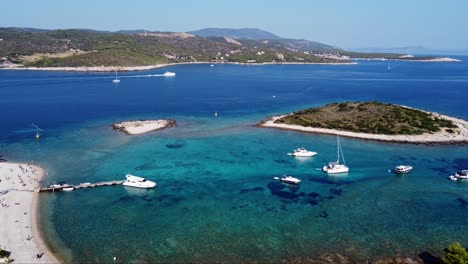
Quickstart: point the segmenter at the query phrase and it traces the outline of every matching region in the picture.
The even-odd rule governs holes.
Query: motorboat
[[[301,180],[291,176],[289,176],[285,174],[285,175],[282,176],[279,180],[284,183],[293,184],[297,184],[301,183]]]
[[[458,171],[453,175],[459,179],[468,179],[468,170],[460,170],[462,171]]]
[[[405,174],[411,172],[413,168],[412,166],[404,165],[398,165],[400,166],[396,166],[393,170],[394,173],[399,174]]]
[[[72,191],[76,188],[72,187],[66,187],[61,189],[63,190],[61,191]]]
[[[311,157],[317,154],[317,152],[309,151],[306,149],[302,147],[294,150],[293,153],[289,153],[287,154],[291,156],[302,157]]]
[[[124,181],[122,185],[131,187],[144,188],[152,188],[156,187],[156,183],[151,181],[147,180],[144,178],[129,174],[126,175],[126,180]]]
[[[448,179],[452,181],[456,181],[459,179],[453,175],[451,175],[447,178],[450,178]]]
[[[453,181],[462,180],[468,180],[468,170],[462,170],[455,172],[455,174],[454,175],[450,175],[449,178],[449,179]]]
[[[332,174],[345,173],[349,171],[349,168],[345,165],[345,161],[338,134],[337,137],[337,161],[335,162],[330,162],[321,169],[328,174]],[[343,161],[343,164],[340,164],[340,156]]]
[[[176,73],[167,71],[167,72],[164,73],[163,76],[168,77],[172,77],[176,75]]]

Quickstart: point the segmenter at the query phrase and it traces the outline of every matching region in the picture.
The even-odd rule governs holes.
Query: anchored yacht
[[[122,185],[127,186],[141,188],[152,188],[156,187],[156,183],[145,179],[145,178],[140,177],[129,174],[126,175],[126,180],[124,181]]]
[[[291,156],[302,157],[311,157],[317,154],[317,152],[309,151],[302,147],[294,150],[293,153],[289,153],[287,154]]]
[[[286,175],[283,175],[280,179],[281,182],[291,184],[298,184],[302,181],[301,180],[291,176],[289,176],[285,174]]]
[[[457,171],[454,175],[450,175],[449,178],[449,179],[453,181],[462,180],[468,180],[468,170],[459,170],[461,171]]]
[[[413,168],[412,166],[404,165],[399,165],[394,168],[393,172],[399,174],[403,174],[411,172]]]
[[[323,171],[329,174],[345,173],[349,171],[349,169],[345,164],[344,156],[341,147],[341,146],[338,134],[337,137],[337,161],[335,162],[330,162],[322,168]],[[340,164],[340,156],[342,159],[344,164]]]

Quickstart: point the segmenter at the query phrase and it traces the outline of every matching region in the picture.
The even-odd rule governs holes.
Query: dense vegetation
[[[151,32],[147,34],[140,30],[132,31],[110,32],[72,29],[68,30],[42,30],[19,28],[0,28],[0,64],[23,64],[27,66],[49,67],[70,66],[138,66],[162,63],[197,62],[233,62],[246,63],[303,62],[340,63],[348,61],[333,58],[341,55],[371,58],[381,57],[394,59],[399,58],[400,54],[380,54],[352,53],[313,41],[281,38],[276,36],[272,39],[260,39],[250,38],[249,35],[271,37],[272,36],[259,30],[236,32],[247,38],[242,38],[231,41],[222,36],[208,37],[201,37],[185,33]]]
[[[468,264],[468,253],[465,248],[462,247],[460,243],[457,242],[452,244],[443,250],[444,251],[443,262],[446,264]]]
[[[425,133],[431,133],[439,131],[443,128],[448,132],[453,133],[456,126],[452,121],[439,118],[425,112],[418,110],[395,105],[376,102],[345,102],[343,103],[334,103],[318,108],[312,108],[296,112],[291,115],[282,118],[276,121],[276,123],[281,123],[313,127],[333,129],[356,132],[376,134],[399,135],[419,135]]]
[[[11,63],[23,63],[27,66],[52,67],[65,66],[127,66],[148,65],[162,63],[195,62],[203,61],[252,63],[275,62],[342,62],[331,59],[324,59],[312,55],[278,46],[258,45],[262,42],[247,40],[239,40],[240,45],[235,43],[229,43],[224,37],[215,37],[205,38],[183,33],[152,32],[146,35],[142,33],[129,34],[80,30],[25,31],[12,28],[0,28],[0,57]],[[42,54],[32,60],[27,60],[26,55]],[[71,53],[66,56],[54,56],[50,54],[67,53]],[[72,53],[79,50],[79,53]]]

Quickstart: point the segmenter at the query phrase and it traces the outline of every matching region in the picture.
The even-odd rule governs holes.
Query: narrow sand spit
[[[174,126],[176,122],[173,120],[140,120],[136,121],[126,121],[112,124],[112,127],[115,129],[130,135],[135,135],[145,133],[150,131],[159,130],[170,127]]]
[[[44,176],[44,171],[39,167],[29,164],[20,163],[0,162],[0,244],[0,248],[11,252],[10,258],[14,259],[14,263],[57,263],[59,262],[48,250],[40,236],[37,223],[37,199],[40,194],[36,191],[40,186],[40,182]]]

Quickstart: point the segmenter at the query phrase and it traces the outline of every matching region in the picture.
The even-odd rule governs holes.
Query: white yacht
[[[317,152],[315,152],[309,151],[302,147],[294,150],[293,153],[289,153],[287,154],[291,156],[302,157],[311,157],[317,154]]]
[[[124,186],[127,186],[141,188],[152,188],[156,187],[156,183],[145,179],[141,177],[136,176],[129,174],[126,175],[126,179],[123,183]]]
[[[468,180],[468,170],[459,170],[461,171],[457,171],[454,175],[450,175],[449,178],[449,179],[454,181],[461,180]]]
[[[285,174],[286,175],[283,175],[280,179],[281,182],[291,184],[298,184],[302,181],[301,180],[291,176],[289,176]]]
[[[118,76],[117,72],[115,72],[115,79],[112,80],[113,83],[120,83],[120,80]]]
[[[404,165],[398,165],[400,166],[396,166],[393,170],[393,172],[399,174],[403,174],[411,172],[413,168],[412,166]]]
[[[345,173],[349,171],[349,168],[345,165],[345,161],[338,134],[337,136],[337,161],[335,162],[330,162],[326,165],[324,166],[322,170],[327,173],[330,174]],[[340,156],[342,159],[344,164],[340,164]]]
[[[73,191],[74,189],[74,187],[66,187],[61,189],[63,190],[61,191]]]
[[[172,77],[176,75],[176,73],[167,71],[167,72],[164,73],[163,76],[168,77]]]

